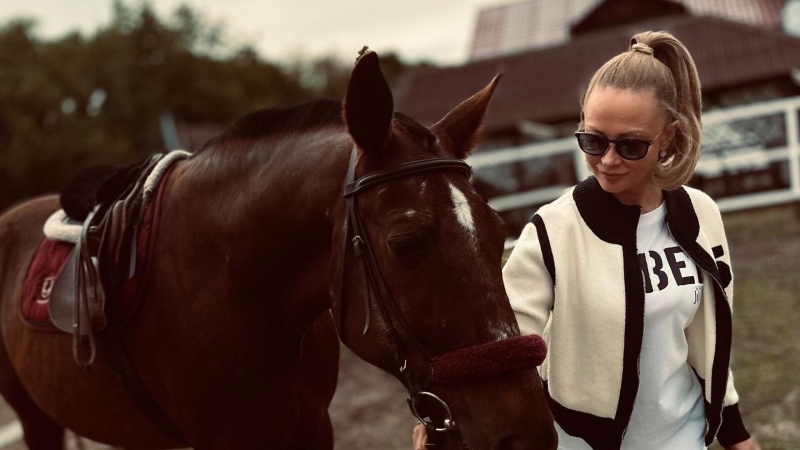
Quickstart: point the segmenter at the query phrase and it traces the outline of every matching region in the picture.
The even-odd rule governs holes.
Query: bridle
[[[362,192],[387,181],[432,172],[457,172],[469,179],[471,175],[471,168],[464,160],[451,158],[433,158],[404,163],[374,172],[356,179],[355,172],[357,149],[355,145],[352,150],[344,186],[344,195],[346,211],[339,292],[339,337],[345,345],[344,306],[344,293],[346,262],[351,247],[367,288],[365,299],[365,324],[361,336],[366,334],[370,326],[371,306],[373,298],[385,327],[386,339],[391,351],[395,367],[399,369],[400,379],[409,393],[408,403],[412,413],[426,428],[430,444],[440,440],[443,432],[458,430],[450,408],[444,400],[425,389],[430,383],[445,384],[479,378],[537,366],[542,362],[546,354],[546,347],[541,337],[534,335],[514,337],[459,349],[432,358],[407,324],[384,280],[358,210],[357,197]],[[420,412],[418,403],[426,399],[436,402],[445,414],[440,426]],[[423,367],[415,369],[408,364],[409,349],[415,349],[423,360]]]
[[[441,432],[457,430],[457,426],[453,418],[449,407],[441,398],[424,390],[420,383],[421,376],[415,376],[407,358],[409,345],[415,348],[425,361],[426,371],[433,360],[405,321],[383,278],[358,210],[357,195],[374,186],[398,178],[404,178],[429,172],[453,171],[463,174],[468,180],[471,176],[471,168],[464,160],[450,158],[434,158],[403,163],[392,167],[374,172],[356,179],[355,170],[358,149],[354,146],[351,155],[344,186],[344,196],[347,210],[342,268],[342,295],[345,282],[345,263],[348,249],[352,247],[358,265],[367,284],[368,293],[365,297],[365,323],[362,335],[366,334],[370,326],[371,300],[373,294],[381,317],[386,326],[386,337],[396,366],[399,370],[401,381],[409,392],[408,404],[413,415],[431,431]],[[440,427],[434,426],[429,418],[423,417],[418,410],[418,403],[424,396],[439,403],[447,415]],[[343,321],[344,296],[340,296],[340,321]],[[340,337],[344,341],[343,328],[340,324]],[[407,342],[403,342],[401,336],[405,337]]]

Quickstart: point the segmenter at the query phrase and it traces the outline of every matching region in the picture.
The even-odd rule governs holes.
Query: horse
[[[0,292],[3,344],[0,350],[0,392],[17,414],[30,450],[62,449],[65,427],[93,440],[125,448],[161,449],[191,446],[196,449],[332,449],[333,435],[328,409],[336,387],[340,339],[359,357],[397,377],[402,383],[426,388],[419,375],[429,355],[442,355],[519,336],[519,331],[502,283],[501,266],[505,229],[500,218],[470,185],[462,162],[480,138],[483,119],[498,78],[428,128],[394,109],[393,98],[374,51],[365,53],[355,64],[344,101],[317,100],[294,106],[259,110],[241,118],[187,159],[178,162],[164,183],[160,222],[144,299],[131,325],[118,332],[133,369],[152,400],[180,434],[170,434],[132,401],[101,351],[88,372],[74,363],[69,334],[35,332],[20,321],[20,295],[23,278],[42,236],[42,223],[60,207],[58,196],[41,197],[17,204],[0,217]],[[453,448],[488,449],[555,449],[557,437],[537,369],[527,367],[435,386],[435,399],[446,407],[451,433],[445,432],[444,445]],[[378,174],[375,184],[343,195],[344,179],[361,180]],[[363,236],[375,266],[360,264],[364,249],[350,247]],[[379,300],[377,282],[390,291],[391,307]],[[411,408],[424,421],[421,402],[414,401]],[[405,175],[392,170],[410,165],[416,167]],[[362,226],[357,240],[353,235],[354,220]],[[380,280],[365,276],[364,271],[376,271]],[[350,207],[358,195],[357,212]]]

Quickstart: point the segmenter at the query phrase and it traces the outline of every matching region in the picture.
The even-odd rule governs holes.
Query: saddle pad
[[[21,308],[22,321],[31,328],[43,331],[60,331],[51,324],[49,309],[49,297],[55,281],[63,269],[75,244],[45,238],[40,245],[30,265],[24,281]],[[136,270],[134,276],[126,281],[120,294],[112,299],[107,300],[107,318],[121,328],[128,324],[135,315],[146,289],[144,284],[150,269],[149,259],[155,245],[161,204],[165,183],[174,165],[166,171],[157,189],[155,199],[148,204],[142,223],[138,231],[137,241]],[[109,318],[109,309],[114,312]]]
[[[23,287],[21,311],[22,321],[34,329],[56,331],[55,327],[50,323],[49,308],[50,295],[56,280],[63,269],[74,246],[73,244],[45,239],[40,245],[28,270]]]

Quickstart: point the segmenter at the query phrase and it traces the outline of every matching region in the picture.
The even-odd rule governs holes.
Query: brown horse
[[[165,184],[159,229],[146,296],[134,322],[120,333],[131,362],[148,393],[187,441],[177,443],[138,408],[100,355],[88,373],[74,363],[68,334],[34,332],[20,321],[19,301],[24,274],[42,237],[42,224],[60,206],[56,196],[23,202],[0,217],[0,292],[4,346],[0,355],[0,391],[19,416],[27,444],[31,450],[62,449],[64,427],[96,441],[132,448],[173,448],[189,445],[197,449],[331,449],[334,441],[327,410],[337,381],[339,336],[359,357],[403,379],[386,337],[388,326],[357,264],[353,250],[345,250],[347,208],[342,189],[353,147],[358,146],[356,173],[358,177],[407,162],[435,158],[465,158],[479,136],[482,120],[497,80],[453,110],[430,130],[393,109],[393,99],[372,52],[357,61],[344,102],[316,101],[292,108],[263,110],[244,117],[192,157],[179,163]],[[478,196],[462,172],[439,170],[388,180],[359,194],[358,209],[384,280],[407,326],[400,335],[409,369],[420,367],[421,349],[433,356],[519,334],[500,275],[504,228],[498,215]],[[436,387],[435,393],[448,402],[461,433],[448,433],[448,443],[463,440],[470,449],[553,449],[557,438],[536,369],[524,369]],[[412,333],[419,345],[407,345]],[[372,323],[362,335],[369,314]]]

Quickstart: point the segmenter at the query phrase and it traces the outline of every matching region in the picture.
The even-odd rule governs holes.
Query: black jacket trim
[[[636,231],[641,210],[638,205],[623,205],[611,194],[603,190],[599,183],[594,177],[590,177],[576,186],[573,192],[573,197],[584,221],[597,237],[606,242],[621,245],[636,245]]]
[[[638,363],[642,344],[644,320],[644,286],[637,258],[636,234],[641,208],[637,205],[623,205],[611,194],[603,190],[596,178],[590,177],[576,186],[572,194],[582,219],[597,237],[606,242],[622,246],[626,300],[625,337],[623,356],[623,369],[619,400],[614,420],[603,419],[563,407],[551,400],[551,408],[560,425],[567,432],[583,438],[595,449],[619,447],[631,414],[639,383]],[[716,310],[716,329],[715,356],[712,367],[712,382],[711,403],[706,405],[706,417],[709,426],[706,441],[713,441],[725,416],[722,406],[726,390],[730,357],[732,322],[730,309],[724,291],[724,283],[714,258],[696,242],[701,228],[688,192],[683,188],[670,191],[663,191],[667,210],[666,219],[672,236],[694,262],[714,279],[714,294]],[[747,433],[744,426],[736,422],[738,410],[733,415],[730,434],[733,440]],[[596,431],[587,423],[594,421],[582,416],[613,422],[613,427],[606,423],[601,427],[604,431]]]
[[[543,257],[544,263],[550,275],[554,287],[556,284],[556,276],[554,260],[551,246],[545,225],[542,219],[539,215],[534,215],[530,221],[535,225]]]
[[[749,439],[751,436],[745,427],[737,403],[723,408],[722,413],[722,424],[716,436],[722,446],[729,447],[735,444]],[[693,372],[700,383],[703,393],[705,393],[705,380],[692,368]],[[710,446],[713,442],[715,436],[707,431],[705,438],[705,445]],[[705,411],[711,411],[712,405],[704,398],[704,403]]]
[[[617,450],[621,447],[622,439],[622,432],[615,420],[601,417],[567,408],[559,403],[550,396],[547,381],[543,381],[546,398],[555,420],[567,434],[584,440],[593,450]]]
[[[724,447],[729,447],[733,445],[744,441],[750,438],[751,436],[745,427],[737,404],[724,407],[722,414],[722,424],[717,435],[719,443]]]
[[[667,209],[666,220],[671,233],[680,246],[687,252],[692,260],[703,270],[711,275],[714,280],[715,315],[716,329],[715,356],[712,367],[712,376],[711,401],[705,411],[709,426],[709,434],[711,441],[718,432],[722,421],[722,405],[727,387],[728,371],[730,360],[730,352],[732,341],[732,316],[730,308],[724,289],[725,284],[715,261],[697,242],[700,226],[691,199],[685,189],[680,188],[676,190],[663,192]]]

